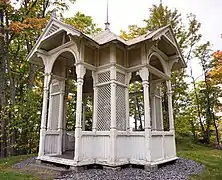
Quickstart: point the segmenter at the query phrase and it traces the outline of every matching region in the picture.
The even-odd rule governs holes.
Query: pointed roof
[[[151,32],[148,32],[145,34],[129,40],[125,40],[119,36],[107,29],[99,33],[95,36],[94,37],[90,37],[77,29],[73,26],[65,23],[57,19],[52,17],[31,51],[27,57],[27,59],[31,61],[36,58],[36,52],[38,52],[38,49],[42,47],[42,44],[47,43],[47,41],[51,39],[56,37],[59,33],[66,32],[67,35],[81,37],[85,38],[90,41],[96,46],[103,45],[110,42],[114,41],[118,41],[126,46],[131,46],[148,40],[149,41],[155,41],[159,39],[163,39],[165,41],[172,47],[174,47],[177,53],[181,60],[182,66],[182,67],[186,67],[186,65],[179,47],[177,42],[173,33],[172,27],[169,25],[163,27]]]
[[[115,40],[119,41],[124,44],[127,44],[125,40],[119,36],[115,34],[108,29],[105,30],[99,33],[95,36],[92,39],[98,43],[98,44],[102,45]]]

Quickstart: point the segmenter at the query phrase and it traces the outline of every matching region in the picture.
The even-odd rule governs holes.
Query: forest
[[[37,153],[38,151],[40,124],[43,93],[43,68],[30,63],[26,58],[36,41],[43,31],[54,9],[56,9],[60,19],[78,29],[86,34],[93,36],[102,30],[94,21],[92,17],[82,13],[78,12],[71,17],[65,18],[63,14],[75,0],[69,0],[65,1],[57,0],[22,0],[18,1],[0,0],[0,105],[0,157]],[[167,25],[171,24],[187,65],[187,68],[172,73],[172,78],[173,104],[176,138],[187,137],[191,139],[196,143],[211,145],[215,147],[221,148],[222,128],[222,101],[219,100],[222,96],[222,50],[214,51],[210,41],[204,42],[200,31],[201,25],[194,13],[187,15],[188,23],[185,23],[180,12],[176,9],[172,9],[161,3],[158,5],[153,5],[147,12],[148,16],[144,21],[146,25],[142,27],[137,25],[130,25],[127,30],[120,30],[120,36],[125,39],[133,38]],[[141,93],[135,93],[141,89],[141,84],[130,84],[130,91],[132,95],[130,99],[130,112],[134,117],[134,130],[142,130],[143,126],[142,119],[143,113]],[[73,129],[75,122],[75,110],[76,96],[69,96],[68,99],[67,129]],[[201,78],[194,77],[194,72],[197,68],[192,66],[194,60],[198,65],[202,72]],[[163,102],[163,109],[167,109],[165,101],[166,93],[163,92],[162,96]],[[92,115],[92,108],[88,108],[86,114],[89,118],[89,122]]]

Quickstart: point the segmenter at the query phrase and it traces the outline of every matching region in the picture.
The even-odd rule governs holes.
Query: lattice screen
[[[57,129],[58,127],[59,108],[60,99],[60,95],[59,93],[60,89],[59,85],[59,81],[55,79],[53,79],[51,84],[50,91],[49,107],[51,107],[51,111],[49,111],[49,116],[47,117],[51,119],[48,119],[49,127],[51,129]]]
[[[125,103],[126,105],[125,92],[125,87],[117,85],[116,88],[116,122],[117,130],[124,131],[126,130],[126,108]]]
[[[121,83],[125,84],[125,75],[119,72],[117,72],[116,75],[116,80]]]
[[[100,131],[108,131],[110,130],[111,120],[111,88],[110,84],[109,84],[102,86],[98,87],[98,95],[97,93],[98,98],[97,115],[97,130]]]
[[[102,83],[110,81],[110,71],[106,71],[108,72],[99,73],[98,76],[98,83]]]

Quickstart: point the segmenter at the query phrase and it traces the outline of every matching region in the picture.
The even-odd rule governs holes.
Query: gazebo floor
[[[71,150],[69,151],[62,152],[64,153],[61,155],[57,155],[51,157],[56,157],[60,158],[73,160],[74,158],[74,151]]]

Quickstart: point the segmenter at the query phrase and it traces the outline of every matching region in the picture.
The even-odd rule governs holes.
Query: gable
[[[60,28],[56,25],[54,23],[50,26],[52,27],[49,27],[49,28],[45,34],[44,38],[45,37],[46,37],[55,32],[59,30]]]
[[[70,25],[68,25],[52,17],[46,26],[43,32],[36,42],[30,53],[28,54],[27,59],[32,62],[33,58],[35,58],[34,54],[37,52],[39,47],[47,41],[55,36],[55,35],[60,33],[61,32],[66,32],[67,35],[72,34],[70,35],[76,36],[80,36],[81,34],[82,33],[75,28]]]
[[[174,38],[174,37],[170,30],[167,30],[165,33],[166,38],[168,38],[168,40],[172,42],[174,44],[176,44]]]

